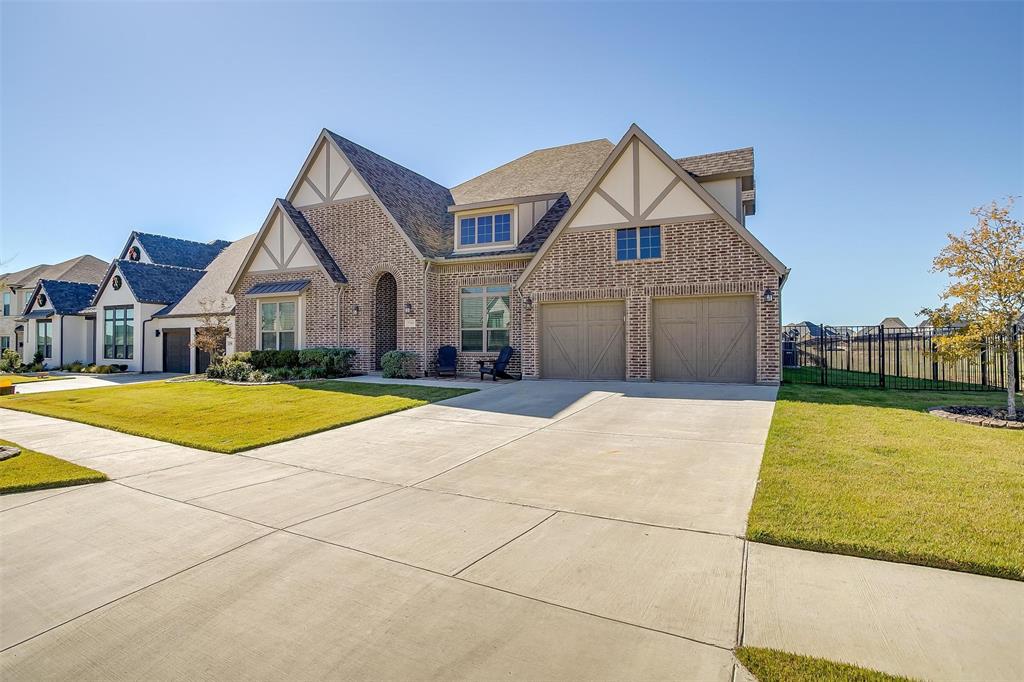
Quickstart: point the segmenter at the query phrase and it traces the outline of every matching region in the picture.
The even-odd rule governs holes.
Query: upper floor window
[[[3,316],[10,316],[11,314],[12,295],[11,292],[4,292],[2,301],[2,310]]]
[[[261,350],[289,350],[296,349],[296,330],[297,324],[296,301],[267,302],[261,302],[260,310]]]
[[[460,218],[459,246],[469,246],[485,244],[499,244],[511,242],[511,223],[512,214],[507,212],[488,215],[482,215]]]
[[[24,310],[29,304],[32,298],[32,291],[26,291],[23,296],[23,300],[21,310]]]
[[[104,359],[133,359],[134,341],[134,306],[114,306],[104,308]]]
[[[661,243],[660,226],[649,226],[651,227],[629,228],[620,229],[616,231],[616,259],[620,261],[656,259],[661,257]]]

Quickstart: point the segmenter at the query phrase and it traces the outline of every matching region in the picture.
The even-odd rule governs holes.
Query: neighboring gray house
[[[107,268],[107,263],[91,255],[83,255],[54,265],[42,264],[14,272],[0,274],[0,288],[2,303],[0,310],[0,349],[14,348],[20,352],[25,360],[30,361],[35,352],[35,348],[28,348],[25,343],[25,320],[19,320],[28,307],[34,292],[40,280],[55,280],[96,285],[101,281]]]

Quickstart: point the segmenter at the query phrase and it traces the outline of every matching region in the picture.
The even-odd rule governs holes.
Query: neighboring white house
[[[37,353],[41,354],[46,367],[55,368],[76,362],[91,363],[95,361],[95,314],[90,306],[98,288],[97,284],[44,279],[38,282],[27,305],[24,316],[18,319],[24,324],[23,360],[29,364]]]
[[[129,371],[160,371],[164,368],[162,339],[160,335],[162,322],[153,320],[157,314],[169,310],[184,298],[206,273],[206,269],[230,243],[222,240],[204,243],[139,232],[133,232],[118,258],[111,263],[93,301],[95,313],[96,364],[121,365]],[[189,371],[180,365],[173,371]]]
[[[229,316],[227,323],[230,331],[225,341],[224,353],[234,353],[234,317],[235,299],[227,290],[255,238],[254,234],[234,242],[223,250],[207,268],[202,278],[178,303],[167,307],[155,315],[150,327],[153,331],[153,348],[146,351],[146,371],[169,371],[195,373],[204,373],[210,361],[208,354],[193,346],[196,331],[203,323],[201,316],[207,313],[220,313]],[[155,337],[158,329],[161,337]]]

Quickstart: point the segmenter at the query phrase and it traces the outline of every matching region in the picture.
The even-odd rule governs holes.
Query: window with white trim
[[[6,350],[11,347],[11,340],[10,336],[0,336],[0,351]]]
[[[52,358],[52,322],[48,320],[37,320],[37,352],[41,352],[44,358]]]
[[[3,295],[2,312],[5,317],[11,315],[12,293],[10,292],[4,292]]]
[[[465,287],[461,289],[460,302],[461,336],[461,347],[464,352],[494,352],[509,344],[509,329],[511,318],[510,300],[511,287]]]
[[[285,300],[283,301],[264,301],[260,303],[261,350],[291,350],[297,348],[297,300]]]
[[[512,212],[506,211],[492,214],[463,217],[459,219],[459,247],[486,245],[506,245],[512,243]]]
[[[104,359],[133,359],[134,339],[134,306],[111,306],[104,308]]]

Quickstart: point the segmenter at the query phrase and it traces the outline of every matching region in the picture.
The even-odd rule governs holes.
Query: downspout
[[[336,346],[339,348],[343,345],[341,344],[342,324],[342,285],[338,284],[337,287],[337,342]]]
[[[63,326],[64,319],[64,315],[61,315],[60,318],[59,330],[60,336],[60,345],[59,362],[58,369],[62,368],[64,364],[63,361],[64,341]]]
[[[148,319],[143,321],[142,328],[142,338],[140,358],[140,373],[145,373],[145,357],[146,333],[146,325],[149,321],[153,321],[155,317],[155,314],[149,317]]]
[[[429,346],[428,333],[429,329],[428,320],[428,299],[429,273],[431,265],[430,261],[426,259],[424,271],[423,304],[422,312],[423,322],[423,343],[424,349],[423,356],[424,368],[423,366],[424,377],[428,376],[428,354]]]

